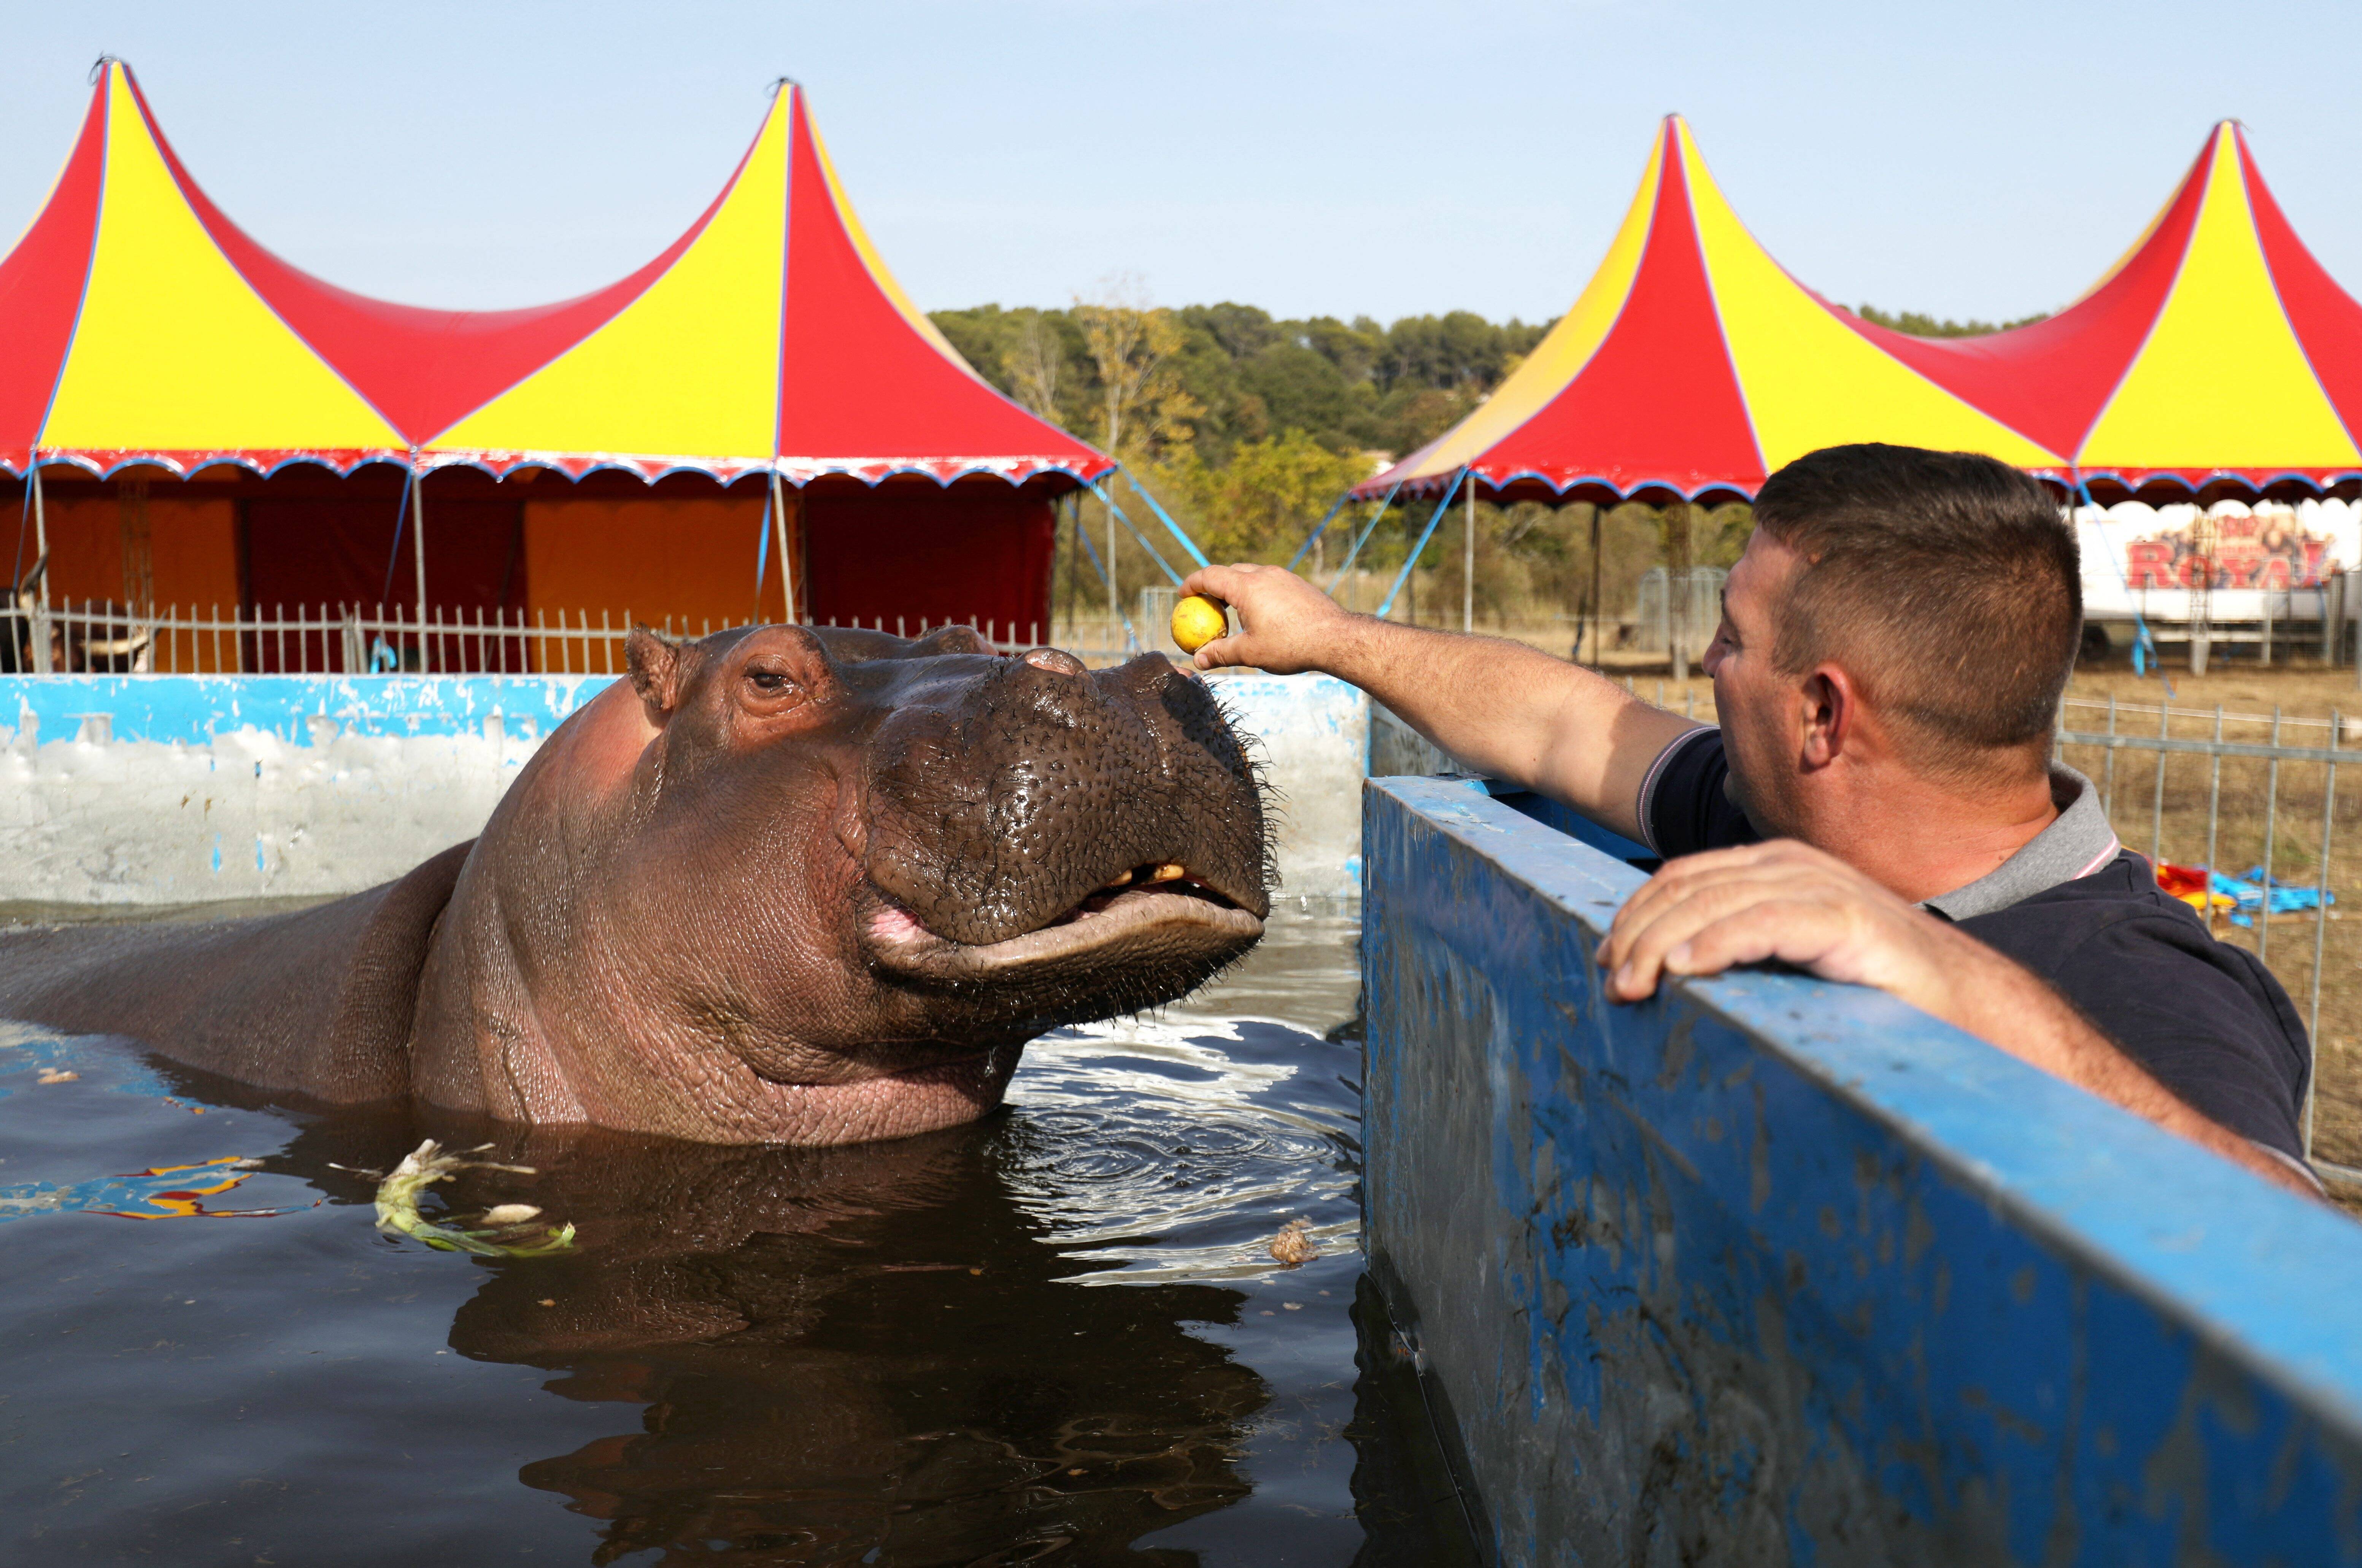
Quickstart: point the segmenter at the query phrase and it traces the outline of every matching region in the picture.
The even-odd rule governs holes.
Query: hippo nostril
[[[1043,647],[1030,650],[1021,656],[1023,662],[1034,668],[1058,674],[1075,676],[1087,674],[1086,666],[1073,655],[1061,649]]]

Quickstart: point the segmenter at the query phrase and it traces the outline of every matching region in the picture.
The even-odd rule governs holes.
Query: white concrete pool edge
[[[477,834],[511,780],[550,730],[609,683],[611,677],[0,677],[0,902],[138,905],[345,894],[398,877],[432,854]],[[1368,751],[1369,703],[1359,690],[1327,677],[1221,673],[1212,679],[1278,795],[1277,859],[1281,897],[1325,899],[1359,894],[1360,788]]]

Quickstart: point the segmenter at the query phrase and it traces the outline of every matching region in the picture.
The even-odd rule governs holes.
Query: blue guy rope
[[[1129,470],[1119,464],[1119,469],[1133,490],[1147,505],[1172,536],[1176,539],[1198,566],[1204,567],[1211,564],[1202,550],[1189,535],[1169,515],[1153,496]]]
[[[1343,562],[1324,588],[1332,594],[1345,574],[1351,570],[1362,549],[1385,514],[1403,481],[1398,481],[1388,491],[1360,534],[1355,539]]]
[[[1175,570],[1149,539],[1113,501],[1110,495],[1097,482],[1086,481],[1092,491],[1143,547],[1175,587],[1181,586],[1185,579]]]
[[[764,499],[758,536],[757,569],[755,586],[756,602],[759,620],[762,591],[767,569],[767,558],[771,531],[770,527],[772,497],[772,486],[767,481],[764,487]]]
[[[1074,535],[1083,545],[1103,585],[1109,588],[1111,602],[1118,604],[1117,613],[1124,626],[1128,646],[1136,651],[1140,648],[1141,645],[1129,616],[1122,610],[1106,566],[1101,562],[1087,529],[1076,528]]]
[[[2132,593],[2125,569],[2112,547],[2109,558],[2125,592],[2127,601],[2133,605],[2136,626],[2136,635],[2132,661],[2136,678],[2145,677],[2149,665],[2160,663],[2154,637],[2140,609],[2140,601]],[[2088,480],[2080,480],[2074,492],[2080,496],[2082,504],[2096,506],[2090,491]]]
[[[1451,507],[1462,486],[1467,480],[1469,470],[1463,468],[1455,477],[1407,558],[1401,570],[1382,603],[1374,613],[1376,619],[1385,619],[1396,597],[1408,580],[1421,554]]]
[[[415,461],[407,466],[399,504],[396,531],[393,538],[380,602],[381,605],[390,600],[392,583],[400,558],[400,550],[409,518],[411,491],[418,477]],[[425,612],[423,604],[419,612],[423,615]]]
[[[31,471],[35,464],[28,459],[25,486],[20,511],[20,520],[15,563],[10,581],[12,590],[22,582],[23,576],[22,557],[29,518],[32,491]],[[16,606],[12,602],[9,608],[13,610]]]
[[[1293,571],[1325,532],[1327,528],[1352,498],[1352,491],[1349,487],[1338,499],[1289,559],[1286,569]]]

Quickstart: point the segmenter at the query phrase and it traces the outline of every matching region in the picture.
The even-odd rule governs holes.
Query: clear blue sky
[[[2220,116],[2238,116],[2297,228],[2348,289],[2362,293],[2362,125],[2352,72],[2362,8],[2253,0],[2202,5],[1531,4],[1022,0],[999,5],[773,4],[134,4],[17,5],[0,60],[0,230],[28,220],[64,154],[99,52],[127,58],[192,171],[240,224],[294,261],[348,287],[412,303],[474,306],[533,304],[602,284],[658,251],[712,197],[757,124],[772,78],[806,83],[840,172],[889,262],[922,306],[1059,303],[1130,272],[1162,304],[1242,300],[1281,313],[1394,315],[1458,308],[1536,320],[1562,311],[1597,259],[1629,195],[1658,116],[1682,110],[1739,215],[1789,269],[1835,299],[1992,318],[2054,307],[2074,295],[2139,232]]]

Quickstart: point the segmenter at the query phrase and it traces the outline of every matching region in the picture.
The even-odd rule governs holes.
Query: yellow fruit
[[[1192,594],[1180,598],[1175,604],[1171,622],[1171,632],[1174,641],[1184,652],[1193,654],[1209,643],[1224,635],[1228,629],[1226,607],[1222,602],[1202,595]]]

